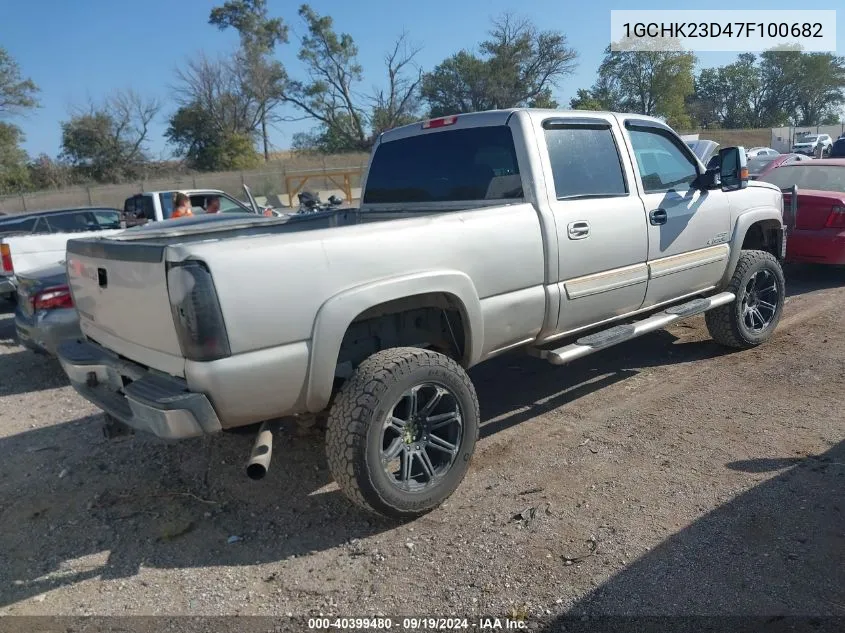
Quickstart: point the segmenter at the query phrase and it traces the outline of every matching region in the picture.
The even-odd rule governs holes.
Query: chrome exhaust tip
[[[267,474],[272,456],[273,440],[273,436],[272,431],[268,422],[263,422],[257,435],[247,464],[246,471],[247,476],[253,480],[260,480]]]

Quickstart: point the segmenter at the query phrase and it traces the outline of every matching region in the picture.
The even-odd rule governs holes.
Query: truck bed
[[[335,210],[289,218],[196,218],[130,229],[113,238],[74,240],[68,244],[69,278],[84,334],[112,350],[142,364],[181,377],[185,370],[173,321],[170,296],[179,292],[167,270],[191,259],[201,262],[210,272],[218,296],[233,356],[310,340],[315,317],[325,301],[350,288],[401,275],[425,274],[430,270],[449,271],[473,282],[475,299],[502,327],[485,333],[485,346],[506,345],[540,330],[545,315],[544,252],[538,219],[532,205],[522,203],[451,212],[414,213]]]

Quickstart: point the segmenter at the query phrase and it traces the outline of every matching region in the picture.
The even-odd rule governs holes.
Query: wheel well
[[[341,344],[335,373],[337,378],[344,379],[366,358],[383,349],[403,346],[422,347],[443,353],[465,366],[467,347],[466,319],[460,300],[447,293],[427,293],[381,303],[359,314],[348,327]]]
[[[744,250],[757,250],[766,251],[778,257],[780,256],[780,247],[779,240],[782,239],[781,235],[780,224],[774,220],[761,220],[751,225],[746,232],[741,248]]]

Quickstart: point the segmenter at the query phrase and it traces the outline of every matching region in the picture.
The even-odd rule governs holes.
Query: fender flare
[[[732,277],[740,256],[744,239],[750,227],[754,224],[761,221],[771,221],[777,223],[781,228],[778,237],[778,252],[783,253],[782,240],[785,240],[783,220],[781,210],[770,206],[760,207],[744,212],[737,217],[730,245],[731,249],[727,268],[721,282],[722,286],[726,285]]]
[[[483,346],[483,322],[480,300],[475,287],[468,275],[457,270],[423,272],[384,279],[350,288],[331,297],[323,303],[316,315],[311,338],[305,404],[308,411],[316,413],[324,409],[330,400],[335,374],[336,365],[342,341],[347,329],[356,317],[371,307],[390,301],[427,293],[442,293],[451,295],[457,299],[463,312],[467,331],[464,363],[467,367],[478,362]]]

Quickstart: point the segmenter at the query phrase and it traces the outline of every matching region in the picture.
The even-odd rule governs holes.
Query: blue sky
[[[70,107],[101,98],[114,89],[129,88],[167,100],[175,69],[201,50],[211,55],[229,52],[238,44],[235,33],[222,33],[207,24],[208,14],[219,0],[55,0],[0,0],[0,42],[20,64],[23,72],[40,86],[42,107],[24,119],[16,120],[26,134],[25,148],[31,155],[59,153],[60,121],[67,119]],[[674,9],[680,6],[672,1],[645,0],[635,7],[621,1],[499,0],[429,0],[423,3],[394,0],[313,0],[310,4],[319,13],[333,16],[337,30],[350,33],[358,44],[365,73],[364,88],[382,81],[383,56],[395,37],[405,29],[413,42],[423,46],[417,61],[426,71],[460,48],[473,48],[485,35],[491,18],[506,11],[530,18],[542,28],[561,30],[579,54],[577,73],[565,79],[555,93],[560,103],[566,105],[577,89],[591,86],[609,39],[610,9]],[[291,44],[279,48],[278,55],[294,78],[302,74],[297,59],[297,35],[304,30],[295,12],[300,3],[268,0],[271,15],[283,17],[292,27]],[[155,155],[170,155],[162,135],[174,106],[168,101],[153,131],[150,148]],[[311,127],[308,123],[288,123],[273,132],[271,140],[278,149],[287,148],[294,133]],[[796,3],[785,0],[746,0],[741,7],[724,7],[748,9],[796,9]],[[699,54],[700,67],[729,63],[736,55],[729,53]],[[838,54],[845,54],[845,10],[837,15]],[[803,0],[801,9],[834,9],[836,3],[830,0]],[[719,8],[706,3],[701,8]]]

